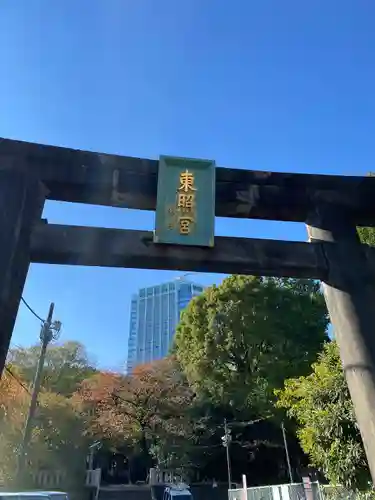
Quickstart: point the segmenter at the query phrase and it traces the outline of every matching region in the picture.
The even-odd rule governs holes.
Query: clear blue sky
[[[368,1],[338,0],[257,0],[3,0],[0,4],[0,136],[4,137],[125,155],[155,158],[162,154],[215,159],[218,165],[242,168],[315,173],[362,174],[374,169],[375,157],[375,29],[375,3]],[[32,265],[23,295],[39,314],[45,316],[50,301],[56,301],[56,316],[64,323],[63,338],[83,341],[101,366],[117,368],[123,365],[127,350],[129,297],[137,288],[167,280],[178,274],[169,272],[44,266]],[[153,214],[100,207],[47,203],[45,214],[51,222],[125,228],[153,229]],[[306,239],[303,225],[221,219],[217,221],[217,234],[223,235],[293,239]],[[38,339],[38,323],[22,305],[13,338],[14,344],[30,344]],[[204,275],[193,278],[204,284],[220,281],[221,276]]]

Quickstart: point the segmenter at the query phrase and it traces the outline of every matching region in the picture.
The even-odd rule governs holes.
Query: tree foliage
[[[357,229],[359,237],[362,243],[373,247],[375,246],[375,228],[373,227],[360,227]],[[375,176],[375,172],[371,172],[367,175],[370,176]]]
[[[84,470],[84,459],[87,452],[87,443],[85,439],[84,422],[80,413],[80,409],[71,399],[49,392],[43,391],[39,394],[37,410],[33,422],[32,434],[27,451],[27,470],[22,478],[16,477],[17,471],[17,462],[31,396],[26,387],[27,381],[22,379],[20,371],[14,366],[8,366],[2,376],[0,383],[0,483],[7,486],[14,485],[14,481],[21,480],[22,487],[35,487],[33,473],[43,469],[65,471],[67,480],[66,484],[76,479],[81,483]]]
[[[193,399],[194,395],[187,384],[178,366],[173,358],[168,358],[149,365],[144,365],[137,367],[132,376],[125,376],[109,373],[99,373],[83,382],[79,392],[79,396],[89,412],[90,429],[93,436],[103,438],[117,448],[126,447],[142,454],[145,467],[150,467],[153,457],[159,463],[170,461],[174,455],[173,448],[181,444],[190,424],[185,417],[184,411]]]
[[[313,281],[236,276],[230,276],[219,286],[213,286],[192,301],[182,315],[175,339],[175,353],[189,381],[200,396],[207,397],[216,404],[230,404],[239,411],[251,410],[253,416],[255,407],[257,416],[269,411],[273,404],[275,388],[281,387],[285,378],[306,373],[321,348],[326,337],[328,318],[324,300],[318,284]]]
[[[85,427],[86,422],[81,413],[80,405],[70,398],[48,392],[42,392],[39,399],[39,403],[34,422],[33,430],[28,451],[28,462],[29,470],[36,470],[45,469],[65,472],[65,484],[68,489],[82,482],[85,470],[85,460],[89,442]]]
[[[17,453],[21,439],[24,420],[26,414],[28,402],[29,402],[27,393],[17,380],[18,375],[15,367],[9,367],[3,374],[0,381],[0,484],[8,484],[14,479],[14,475],[17,465]]]
[[[282,387],[284,378],[305,374],[324,342],[328,320],[324,302],[318,284],[312,281],[271,279],[238,276],[228,278],[218,287],[213,287],[192,302],[184,313],[176,336],[175,355],[148,365],[139,366],[131,376],[115,373],[101,372],[94,369],[83,346],[75,341],[48,347],[40,397],[28,454],[29,469],[45,468],[65,470],[70,478],[80,476],[89,441],[100,440],[110,455],[115,451],[126,454],[132,471],[130,475],[133,480],[145,480],[149,466],[158,465],[162,468],[183,468],[185,472],[198,471],[208,477],[227,479],[225,449],[222,444],[224,418],[256,420],[274,411],[274,388]],[[248,465],[255,471],[259,482],[281,481],[286,474],[282,435],[278,423],[269,420],[247,427],[233,428],[232,457],[234,477],[238,479]],[[40,350],[39,345],[28,349],[13,349],[9,357],[28,387],[32,384]],[[26,416],[14,407],[15,432],[10,442],[19,440]]]
[[[78,388],[80,383],[95,372],[86,350],[81,343],[73,341],[69,341],[59,345],[52,344],[48,346],[45,363],[43,371],[42,385],[45,390],[66,396],[71,396]],[[31,385],[33,381],[38,360],[40,353],[40,345],[36,345],[28,348],[15,348],[10,350],[8,358],[12,365],[16,366],[23,379]]]
[[[375,246],[375,228],[371,227],[360,227],[359,229],[358,227],[358,232],[360,239],[362,243],[373,247]]]
[[[278,392],[278,405],[287,410],[289,416],[295,419],[298,424],[298,434],[303,449],[308,454],[313,465],[321,469],[329,480],[335,484],[341,484],[351,488],[366,488],[370,478],[364,451],[352,404],[342,368],[338,348],[334,341],[326,344],[317,362],[313,364],[311,373],[307,376],[287,380],[283,389]]]

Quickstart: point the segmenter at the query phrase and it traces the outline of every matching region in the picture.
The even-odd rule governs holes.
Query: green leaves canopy
[[[85,348],[81,343],[74,341],[68,341],[59,345],[53,344],[48,346],[46,354],[46,358],[43,372],[42,385],[45,390],[67,396],[71,396],[78,388],[80,383],[97,371],[92,366]],[[16,348],[9,351],[9,360],[19,371],[22,377],[27,383],[32,385],[40,352],[40,345],[36,345],[28,348]]]
[[[373,247],[375,246],[375,229],[372,227],[360,227],[362,228],[358,228],[358,232],[360,239],[363,244],[366,244]]]
[[[316,282],[304,280],[230,276],[219,286],[214,286],[206,290],[203,295],[194,299],[183,313],[175,338],[175,353],[186,375],[198,394],[209,397],[214,403],[229,404],[239,410],[257,407],[257,415],[268,410],[274,398],[274,388],[281,387],[285,378],[306,373],[321,348],[325,338],[328,320],[324,299]]]
[[[355,419],[353,407],[341,365],[338,348],[335,342],[326,343],[323,351],[318,360],[312,367],[312,372],[308,376],[287,380],[284,388],[278,392],[278,406],[287,409],[289,416],[295,419],[299,427],[298,434],[303,449],[308,454],[313,465],[321,469],[333,484],[342,484],[352,489],[357,488],[366,488],[370,478],[364,451],[359,431]]]
[[[85,473],[85,463],[89,442],[85,427],[85,421],[82,415],[80,406],[73,400],[57,394],[42,392],[39,398],[39,403],[35,417],[32,435],[28,453],[28,473],[32,470],[47,469],[60,471],[66,474],[64,483],[67,490],[81,484]],[[30,487],[35,487],[31,480]],[[28,480],[25,476],[24,481]]]

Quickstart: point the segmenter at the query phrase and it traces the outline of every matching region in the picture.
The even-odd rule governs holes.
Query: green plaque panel
[[[215,202],[215,161],[180,158],[176,157],[160,156],[159,162],[157,198],[156,223],[154,234],[154,243],[214,247]]]

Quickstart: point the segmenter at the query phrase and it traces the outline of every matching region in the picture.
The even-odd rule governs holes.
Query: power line
[[[29,390],[26,386],[26,385],[22,383],[20,379],[16,376],[8,366],[5,366],[6,371],[10,374],[17,383],[31,396],[31,392]]]
[[[25,348],[26,347],[19,345],[21,344],[17,344],[12,342],[9,349],[13,349],[24,350]]]
[[[21,300],[30,312],[43,324],[46,321],[40,317],[31,307],[23,297],[21,297]]]
[[[272,418],[272,415],[268,415],[270,416],[263,417],[255,420],[249,421],[231,421],[227,423],[228,427],[233,426],[242,426],[244,427],[252,425],[269,419]]]

